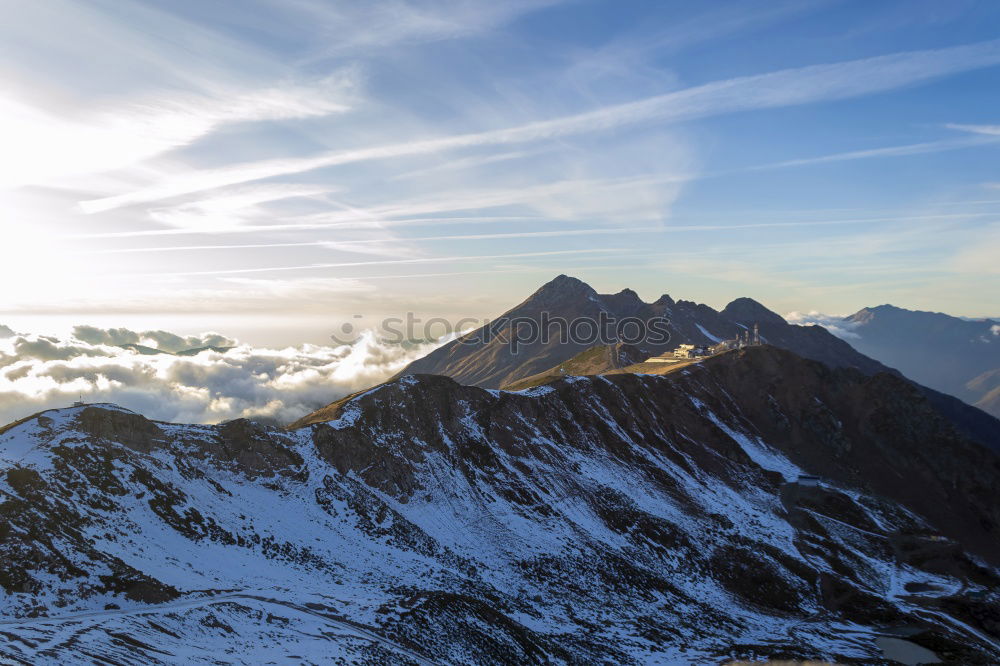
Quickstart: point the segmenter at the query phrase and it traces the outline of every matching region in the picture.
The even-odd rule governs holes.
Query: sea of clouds
[[[0,425],[48,408],[67,406],[81,397],[86,402],[111,402],[159,420],[189,423],[212,423],[242,417],[286,424],[349,393],[377,384],[447,340],[415,345],[390,344],[365,331],[351,344],[330,346],[302,345],[280,349],[254,347],[215,333],[184,337],[165,331],[137,331],[79,326],[67,337],[18,333],[0,324]],[[137,344],[171,352],[203,347],[231,347],[224,351],[206,350],[191,356],[143,354],[118,345]]]
[[[832,315],[814,311],[804,312],[789,312],[784,317],[788,323],[798,325],[818,325],[825,328],[838,337],[848,341],[862,337],[854,330],[859,325],[846,319],[847,315]]]

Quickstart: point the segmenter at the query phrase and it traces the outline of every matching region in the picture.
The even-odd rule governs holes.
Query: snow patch
[[[696,326],[703,335],[713,342],[718,343],[722,342],[722,339],[706,330],[704,327],[696,323]]]
[[[706,416],[718,427],[739,444],[746,454],[760,467],[766,470],[781,473],[786,482],[794,482],[803,471],[795,465],[782,454],[762,441],[756,438],[736,430],[727,425],[711,411],[705,410]]]

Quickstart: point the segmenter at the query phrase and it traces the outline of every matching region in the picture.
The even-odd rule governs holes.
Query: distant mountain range
[[[1000,320],[971,320],[940,313],[909,310],[889,305],[881,305],[864,309],[836,321],[835,327],[855,349],[896,369],[917,382],[959,398],[1000,418]]]

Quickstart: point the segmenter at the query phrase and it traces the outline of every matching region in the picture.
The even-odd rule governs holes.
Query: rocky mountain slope
[[[843,329],[851,335],[850,343],[861,352],[899,370],[919,383],[962,399],[1000,417],[1000,392],[995,377],[1000,376],[1000,320],[968,320],[939,313],[908,310],[890,305],[882,305],[877,307],[865,308],[843,319]]]
[[[886,663],[874,638],[897,630],[950,663],[989,664],[1000,661],[1000,554],[999,457],[956,432],[911,384],[893,375],[833,369],[768,346],[723,355],[668,376],[616,375],[566,379],[518,394],[460,385],[447,377],[408,376],[337,403],[288,432],[236,421],[212,427],[157,423],[107,404],[44,412],[0,431],[0,659],[20,663],[256,663],[269,660],[411,664],[596,663],[720,664],[736,658],[813,658],[860,664]],[[820,488],[795,483],[802,471],[824,476]]]

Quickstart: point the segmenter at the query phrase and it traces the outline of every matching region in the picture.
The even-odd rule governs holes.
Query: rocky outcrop
[[[236,419],[222,424],[216,430],[216,438],[206,443],[206,450],[218,459],[232,462],[239,469],[251,477],[294,473],[303,463],[302,456],[274,433],[274,428],[268,428],[245,419]]]
[[[95,438],[115,442],[139,452],[148,453],[156,447],[165,443],[165,436],[162,430],[151,421],[138,414],[112,406],[91,405],[80,410],[76,420],[79,431]]]

